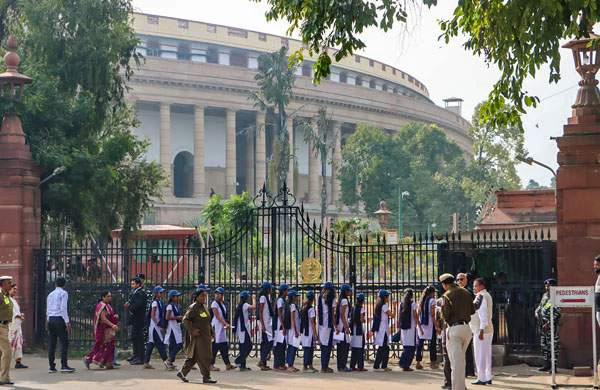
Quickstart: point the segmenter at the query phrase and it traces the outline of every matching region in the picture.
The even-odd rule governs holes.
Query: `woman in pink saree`
[[[93,348],[90,352],[84,359],[85,366],[90,369],[91,362],[111,370],[114,366],[114,357],[116,333],[118,329],[118,316],[114,311],[110,304],[112,300],[112,295],[108,290],[102,293],[101,298],[96,307],[93,321],[94,323],[94,334],[95,342]]]

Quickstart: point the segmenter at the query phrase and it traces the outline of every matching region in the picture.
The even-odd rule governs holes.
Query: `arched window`
[[[193,181],[194,171],[194,166],[193,155],[186,151],[184,151],[177,154],[174,160],[173,167],[173,171],[174,193],[175,197],[182,198],[193,197],[193,189],[194,185]]]

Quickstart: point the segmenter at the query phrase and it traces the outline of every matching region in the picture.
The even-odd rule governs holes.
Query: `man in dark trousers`
[[[135,365],[142,365],[144,362],[145,342],[144,338],[145,316],[147,305],[147,296],[142,287],[142,282],[138,277],[131,279],[131,284],[132,292],[128,299],[124,305],[125,309],[129,311],[130,339],[132,343],[133,355],[129,360],[130,364]]]
[[[47,328],[49,336],[48,343],[49,373],[56,373],[55,360],[55,353],[57,344],[57,340],[60,340],[61,346],[61,372],[66,373],[70,373],[76,370],[68,366],[68,335],[71,331],[71,326],[68,314],[68,294],[64,289],[67,280],[63,277],[58,277],[55,282],[56,288],[47,296]]]

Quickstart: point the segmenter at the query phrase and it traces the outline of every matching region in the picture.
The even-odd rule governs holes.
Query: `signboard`
[[[582,307],[591,308],[594,302],[594,287],[590,286],[559,286],[557,287],[552,287],[550,291],[550,298],[553,305],[557,307]]]
[[[596,338],[596,322],[595,318],[596,312],[594,294],[595,290],[593,286],[550,286],[550,304],[556,307],[577,307],[590,309],[591,314],[592,334],[592,348],[593,388],[598,389],[597,361]],[[550,315],[551,372],[552,377],[551,386],[554,390],[560,386],[556,383],[555,338],[555,329],[554,316]]]
[[[392,244],[390,245],[398,244],[398,234],[397,230],[386,230],[385,232],[386,244]]]

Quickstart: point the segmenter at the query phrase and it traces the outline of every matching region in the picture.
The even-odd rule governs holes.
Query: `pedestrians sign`
[[[592,364],[593,372],[593,388],[599,390],[597,370],[596,343],[596,329],[595,316],[596,312],[594,295],[595,291],[594,286],[550,286],[550,302],[552,306],[559,307],[581,307],[591,309],[592,333],[592,348],[593,360]],[[551,371],[552,377],[550,386],[554,389],[558,388],[556,381],[556,366],[554,346],[554,316],[551,312],[550,319],[551,347]]]
[[[553,305],[557,307],[592,307],[594,303],[594,287],[590,286],[577,286],[573,287],[569,286],[560,286],[551,288],[550,293],[550,298]]]

